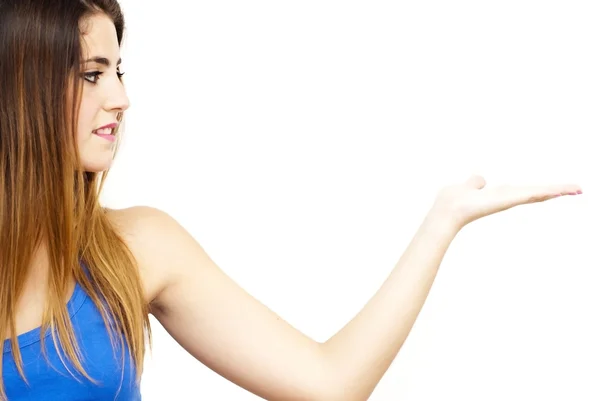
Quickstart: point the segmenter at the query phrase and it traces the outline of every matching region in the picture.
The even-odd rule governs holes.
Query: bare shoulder
[[[135,206],[123,209],[106,209],[107,215],[131,251],[138,264],[149,303],[153,302],[167,284],[173,273],[170,269],[178,247],[184,246],[187,238],[188,243],[191,238],[179,223],[167,213],[159,209],[147,206]]]
[[[152,232],[158,228],[164,228],[163,226],[172,224],[174,221],[167,213],[159,209],[147,206],[136,206],[122,209],[105,209],[107,215],[111,221],[121,234],[125,236],[128,240],[140,238],[140,235],[149,234],[152,236]]]

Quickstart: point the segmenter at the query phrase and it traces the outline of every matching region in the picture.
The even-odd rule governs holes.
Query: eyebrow
[[[87,60],[83,63],[93,62],[104,65],[108,67],[110,67],[111,63],[109,59],[104,57],[95,57]],[[119,66],[121,64],[122,60],[120,57],[119,60],[117,62],[117,66]]]

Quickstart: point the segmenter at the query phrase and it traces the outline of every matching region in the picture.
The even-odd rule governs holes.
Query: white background
[[[600,355],[598,245],[600,161],[598,151],[600,97],[599,6],[596,1],[332,1],[193,1],[121,0],[128,28],[123,54],[126,87],[131,100],[124,139],[103,197],[109,207],[148,205],[165,210],[183,224],[231,277],[300,330],[324,342],[358,312],[393,268],[441,186],[465,179],[473,172],[483,174],[491,185],[573,182],[583,186],[584,195],[511,210],[476,222],[459,234],[446,256],[428,300],[400,354],[370,400],[574,400],[599,400]],[[220,377],[186,354],[154,320],[154,353],[148,356],[142,387],[144,400],[255,400],[259,399]]]

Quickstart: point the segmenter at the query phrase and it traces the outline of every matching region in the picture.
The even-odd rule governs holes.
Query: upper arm
[[[335,388],[332,378],[332,369],[328,369],[321,345],[298,331],[242,289],[215,264],[196,241],[173,219],[164,213],[148,207],[136,211],[139,215],[131,242],[131,248],[142,269],[153,274],[158,284],[152,303],[152,313],[176,341],[192,355],[217,373],[253,393],[270,400],[306,400],[333,399],[325,394]]]

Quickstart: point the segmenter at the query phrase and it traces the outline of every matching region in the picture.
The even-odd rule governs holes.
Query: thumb
[[[477,189],[481,189],[486,185],[486,181],[485,180],[482,176],[478,175],[473,175],[468,179],[466,180],[465,185],[471,188]]]

